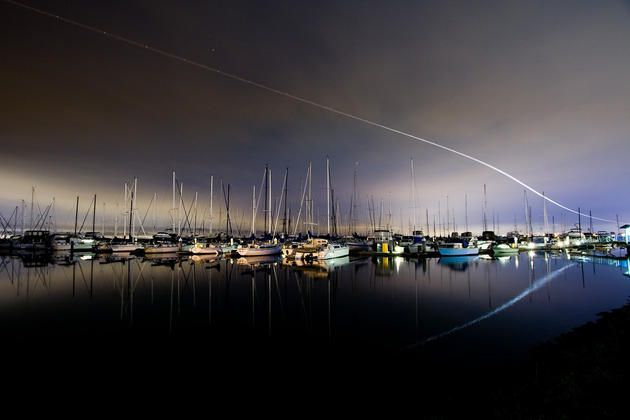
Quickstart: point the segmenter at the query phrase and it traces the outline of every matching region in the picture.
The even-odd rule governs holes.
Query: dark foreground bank
[[[84,330],[82,334],[65,336],[43,331],[35,338],[22,339],[16,335],[2,346],[4,380],[8,383],[44,390],[50,396],[56,392],[77,393],[87,392],[98,399],[112,391],[157,395],[165,393],[172,399],[200,394],[212,395],[213,405],[261,398],[287,407],[296,404],[315,404],[319,409],[332,405],[344,405],[356,411],[379,409],[391,412],[413,410],[416,417],[457,418],[472,416],[490,418],[582,418],[627,417],[630,412],[626,396],[630,367],[630,304],[600,315],[598,319],[533,349],[531,360],[499,366],[491,370],[482,366],[464,368],[457,364],[437,364],[423,359],[423,349],[387,354],[365,351],[358,355],[355,348],[331,347],[315,342],[236,336],[229,331],[214,331],[212,337],[206,337],[193,328],[166,336],[159,330],[112,330],[108,332]],[[61,380],[70,385],[58,387]]]

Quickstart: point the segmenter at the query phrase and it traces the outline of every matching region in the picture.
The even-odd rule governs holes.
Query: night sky
[[[500,1],[318,2],[205,1],[180,3],[159,1],[30,1],[26,4],[178,55],[221,70],[448,146],[493,164],[568,206],[604,218],[629,222],[628,165],[630,143],[630,1]],[[423,226],[428,208],[431,226],[440,202],[444,219],[447,195],[459,232],[464,230],[464,198],[467,194],[470,229],[480,230],[483,184],[487,184],[489,220],[495,213],[502,234],[513,228],[515,218],[523,231],[524,208],[523,187],[483,166],[423,143],[328,112],[0,1],[0,89],[0,146],[0,210],[6,218],[21,198],[30,201],[31,185],[41,206],[56,198],[60,225],[74,219],[75,196],[81,195],[81,212],[85,211],[94,192],[106,206],[107,225],[113,220],[115,204],[123,202],[123,182],[139,177],[139,208],[143,214],[154,192],[159,194],[159,215],[165,225],[171,200],[171,170],[177,171],[188,203],[198,190],[204,209],[208,204],[210,174],[231,184],[233,220],[250,219],[252,186],[259,187],[265,163],[273,170],[274,199],[279,198],[284,168],[289,167],[289,201],[294,213],[299,206],[299,186],[310,160],[313,164],[313,189],[321,224],[325,224],[325,157],[330,155],[333,186],[345,221],[353,184],[353,171],[357,166],[361,215],[366,221],[368,196],[388,214],[391,199],[394,226],[408,227],[411,219],[410,156],[415,160],[418,218]],[[542,200],[528,193],[535,231],[542,225]],[[549,213],[559,225],[565,212],[548,204]],[[615,224],[596,223],[595,229],[617,230]],[[576,215],[567,215],[567,223],[577,222]]]

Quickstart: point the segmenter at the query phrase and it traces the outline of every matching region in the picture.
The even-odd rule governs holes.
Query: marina
[[[387,410],[388,415],[465,419],[630,418],[623,391],[630,385],[630,196],[627,192],[630,120],[630,55],[624,54],[630,34],[628,1],[588,2],[473,1],[365,2],[140,1],[0,0],[2,43],[0,137],[0,353],[6,401],[19,408],[71,409],[86,402],[93,409],[143,406],[143,410],[177,404],[180,414],[202,404],[204,412],[283,416],[350,408],[355,416]]]

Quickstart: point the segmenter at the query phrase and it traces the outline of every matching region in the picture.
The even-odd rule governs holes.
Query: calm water
[[[423,362],[495,367],[527,357],[533,346],[596,318],[597,313],[625,305],[630,294],[629,262],[541,253],[522,254],[497,260],[477,257],[457,257],[425,260],[394,258],[337,259],[313,265],[288,265],[277,259],[205,259],[168,256],[158,259],[56,255],[51,257],[0,256],[0,329],[5,343],[70,347],[85,341],[100,347],[114,343],[167,343],[171,346],[204,346],[204,352],[221,351],[225,354],[257,353],[261,349],[290,352],[296,357],[318,354],[394,359],[411,354]]]

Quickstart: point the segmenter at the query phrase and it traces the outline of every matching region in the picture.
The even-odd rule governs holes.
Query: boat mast
[[[210,219],[209,234],[212,234],[213,222],[213,175],[211,175],[210,180]]]
[[[267,212],[268,210],[269,192],[268,194],[269,184],[269,176],[268,171],[269,173],[268,165],[266,165],[265,168],[265,176],[264,174],[265,182],[265,208],[264,212]],[[266,235],[268,230],[267,229],[267,220],[268,222],[267,214],[263,214],[264,220],[264,226],[263,235]]]
[[[331,194],[332,212],[333,232],[333,236],[337,237],[337,227],[335,210],[334,191],[334,189],[331,189]]]
[[[483,229],[484,231],[488,230],[488,218],[486,213],[488,210],[488,197],[486,194],[486,184],[483,184]]]
[[[106,204],[107,203],[103,202],[102,220],[102,231],[101,233],[104,237],[105,233],[105,220]]]
[[[33,221],[34,201],[35,188],[36,187],[32,186],[32,196],[31,200],[30,219],[30,229],[33,229]]]
[[[133,208],[134,194],[132,189],[130,188],[129,196],[130,200],[130,207],[129,216],[130,214],[129,221],[129,231],[128,229],[129,235],[129,241],[133,243],[132,228],[132,220]]]
[[[252,204],[252,221],[251,234],[255,235],[255,226],[256,206],[256,190],[255,185],[253,185]]]
[[[451,231],[450,226],[450,208],[449,195],[447,195],[446,198],[446,235],[449,236],[450,236]]]
[[[312,162],[309,162],[308,175],[308,198],[307,209],[309,209],[308,231],[313,229],[313,211],[312,188]]]
[[[467,198],[467,194],[465,194],[465,218],[466,232],[468,232],[469,231],[468,218]]]
[[[272,173],[270,168],[268,171],[268,198],[267,203],[268,201],[267,215],[269,231],[271,234],[272,222],[272,185],[271,181]]]
[[[416,204],[416,187],[415,183],[414,162],[413,158],[412,156],[410,160],[411,164],[411,180],[412,196],[412,200],[413,222],[413,227],[412,234],[416,229],[417,225]]]
[[[389,193],[389,209],[388,218],[387,229],[391,231],[393,234],[394,229],[393,228],[392,218],[391,205],[391,190]]]
[[[194,211],[193,233],[193,237],[196,237],[197,221],[197,206],[198,196],[198,192],[195,192]]]
[[[326,156],[326,168],[327,190],[327,234],[330,235],[330,171],[329,158],[330,157]]]
[[[131,207],[131,212],[130,217],[132,221],[131,226],[131,233],[134,237],[135,235],[135,221],[134,217],[135,207],[135,203],[137,195],[137,178],[134,178],[134,191],[133,191]]]
[[[227,187],[227,197],[225,198],[226,210],[226,234],[231,236],[232,234],[232,230],[230,214],[230,184],[228,184]],[[225,191],[224,189],[224,193],[225,195]]]
[[[542,192],[543,198],[543,207],[544,227],[544,235],[545,237],[546,238],[548,232],[548,219],[546,206],[546,202],[545,195],[544,191]],[[546,241],[546,239],[545,239],[545,243]]]
[[[444,230],[442,227],[442,206],[440,201],[438,199],[438,226],[440,229],[440,236],[444,236]],[[435,225],[433,229],[434,231],[435,229]]]
[[[352,213],[351,220],[352,230],[351,234],[357,231],[357,216],[358,218],[357,209],[358,206],[357,201],[357,172],[358,162],[355,162],[354,174],[353,197],[353,203],[351,207],[351,215]]]
[[[13,230],[13,235],[16,235],[17,233],[17,228],[18,212],[18,207],[20,206],[16,206],[15,209],[15,214]]]
[[[283,226],[283,230],[285,237],[288,236],[287,225],[287,207],[288,185],[288,166],[285,170],[284,195],[284,211]]]
[[[74,231],[74,235],[78,234],[77,233],[78,214],[79,200],[79,196],[77,196],[75,214],[75,218]]]
[[[529,230],[528,225],[529,227],[528,218],[528,207],[526,190],[524,190],[524,195],[525,215],[525,230],[526,236],[529,236]]]
[[[157,196],[157,192],[155,192],[154,195],[153,215],[154,222],[153,225],[153,231],[157,233],[157,201],[158,197]]]
[[[178,203],[177,213],[178,217],[178,233],[181,237],[182,229],[182,218],[180,215],[180,208],[182,208],[184,203],[183,200],[183,182],[181,182],[180,185],[180,199]]]
[[[380,208],[379,219],[378,228],[381,229],[382,229],[382,225],[383,207],[383,200],[381,197],[380,202]]]
[[[175,216],[175,202],[176,178],[176,174],[174,170],[172,173],[172,206],[171,210],[172,228],[173,233],[176,233]]]
[[[21,214],[22,212],[21,219],[21,232],[22,236],[24,234],[25,226],[25,214],[26,204],[24,200],[22,198],[21,203]],[[619,223],[616,224],[619,226]],[[617,220],[618,222],[618,218],[617,216]]]
[[[93,213],[92,233],[92,237],[94,237],[95,233],[95,214],[97,202],[97,198],[96,194],[94,194]]]
[[[124,184],[124,199],[123,208],[124,210],[122,214],[123,214],[123,238],[127,236],[127,220],[126,216],[127,212],[128,196],[128,185],[126,181]]]

